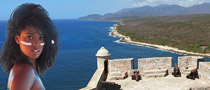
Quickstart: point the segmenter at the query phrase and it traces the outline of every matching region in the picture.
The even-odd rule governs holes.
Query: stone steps
[[[143,77],[150,78],[163,77],[167,74],[165,73],[159,73],[157,74],[147,74]]]
[[[109,74],[110,78],[108,79],[113,80],[126,79],[124,78],[128,77],[127,73],[122,74],[124,73],[115,72],[113,73],[111,73]]]
[[[166,69],[161,70],[157,69],[158,70],[146,70],[142,71],[142,75],[147,78],[150,78],[155,77],[153,78],[159,77],[163,77],[167,74],[166,70],[167,71]]]

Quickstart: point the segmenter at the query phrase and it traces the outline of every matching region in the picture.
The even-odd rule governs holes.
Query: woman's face
[[[19,45],[22,52],[24,54],[30,59],[37,59],[41,54],[44,47],[44,37],[42,32],[36,28],[35,28],[31,26],[26,26],[24,30],[22,31],[21,31],[20,35],[16,35],[15,38],[16,41]]]

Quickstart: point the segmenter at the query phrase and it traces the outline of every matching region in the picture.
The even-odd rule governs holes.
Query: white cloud
[[[182,6],[187,7],[198,4],[206,3],[210,3],[210,0],[126,0],[132,2],[133,2],[133,6],[136,7],[147,6],[145,5],[150,6],[156,6],[162,4],[177,5],[178,5]]]

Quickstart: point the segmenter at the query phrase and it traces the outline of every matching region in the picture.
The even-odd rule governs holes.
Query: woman
[[[11,90],[45,90],[45,88],[39,76],[39,74],[40,74],[44,75],[45,71],[53,65],[55,61],[55,58],[57,54],[59,46],[59,42],[57,30],[53,23],[49,17],[47,12],[42,6],[35,4],[26,3],[21,5],[15,9],[11,15],[9,20],[7,24],[7,28],[8,32],[7,38],[2,49],[0,60],[2,64],[4,71],[5,71],[10,74],[9,75],[8,84],[8,89]]]

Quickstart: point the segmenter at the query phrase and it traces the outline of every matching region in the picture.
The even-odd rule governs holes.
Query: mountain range
[[[153,7],[149,6],[138,7],[134,8],[129,8],[123,9],[114,13],[108,13],[103,15],[97,14],[91,14],[83,17],[79,17],[78,19],[91,20],[108,20],[124,18],[141,17],[161,16],[170,16],[183,15],[200,14],[210,14],[210,3],[204,3],[202,4],[196,5],[189,7],[184,7],[177,5],[168,5],[166,4]]]

